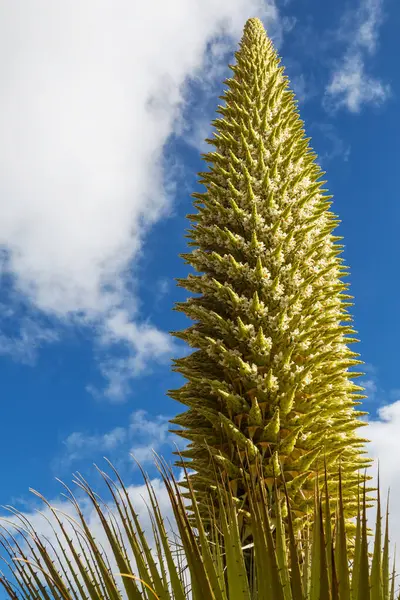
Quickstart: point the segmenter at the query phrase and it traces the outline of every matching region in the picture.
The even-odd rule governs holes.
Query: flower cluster
[[[216,454],[230,457],[228,478],[233,478],[235,492],[246,510],[245,486],[239,476],[243,450],[254,456],[274,452],[275,460],[281,459],[286,480],[296,492],[292,499],[298,513],[307,512],[304,500],[325,460],[328,469],[336,469],[339,455],[350,514],[356,488],[350,485],[357,471],[368,464],[362,453],[362,442],[355,432],[360,424],[355,407],[362,390],[352,382],[356,375],[351,368],[359,363],[356,354],[350,351],[348,344],[353,332],[347,310],[347,286],[342,280],[345,270],[339,256],[341,249],[333,233],[338,221],[330,210],[330,198],[324,195],[320,179],[322,174],[307,140],[286,77],[282,74],[276,54],[266,36],[249,29],[245,34],[225,97],[226,105],[220,108],[213,143],[215,151],[205,156],[210,169],[200,176],[206,193],[195,194],[197,213],[190,216],[192,226],[189,234],[194,249],[183,257],[197,271],[179,283],[199,296],[178,306],[195,323],[178,335],[196,349],[192,355],[176,361],[176,369],[187,378],[187,384],[170,394],[188,409],[173,420],[191,444],[181,463],[194,469],[193,481],[201,490],[213,476],[206,458],[210,448]],[[272,466],[267,460],[264,477],[270,477]],[[193,452],[204,457],[204,461],[192,462]]]

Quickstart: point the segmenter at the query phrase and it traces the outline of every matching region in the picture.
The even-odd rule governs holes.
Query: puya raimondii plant
[[[209,168],[200,177],[206,191],[193,194],[196,213],[188,215],[191,225],[188,235],[192,251],[182,256],[194,271],[178,283],[194,295],[175,307],[194,321],[186,330],[173,333],[195,350],[189,355],[174,361],[174,368],[186,378],[185,385],[169,394],[187,408],[171,422],[181,428],[176,433],[190,441],[179,462],[193,469],[192,482],[200,497],[215,486],[209,451],[228,476],[232,493],[242,508],[243,531],[250,513],[244,485],[243,456],[253,464],[261,455],[266,482],[286,480],[295,518],[301,523],[308,510],[316,475],[326,462],[331,496],[336,500],[338,460],[341,464],[346,517],[353,517],[357,511],[358,471],[369,465],[364,449],[365,440],[357,434],[363,412],[357,410],[364,390],[354,382],[359,355],[350,349],[355,334],[348,309],[351,304],[339,237],[334,234],[339,221],[330,209],[331,197],[325,192],[321,171],[298,114],[296,101],[272,44],[258,18],[248,20],[224,95],[210,144],[215,148],[203,156]]]

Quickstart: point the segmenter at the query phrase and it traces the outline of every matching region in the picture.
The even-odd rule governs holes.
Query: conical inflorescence
[[[308,511],[307,500],[313,492],[317,473],[323,473],[326,464],[335,498],[339,460],[342,474],[344,502],[349,518],[357,512],[358,471],[369,464],[364,451],[364,440],[356,434],[363,414],[356,409],[363,392],[354,382],[354,365],[361,363],[348,345],[355,341],[348,308],[352,302],[342,278],[346,273],[338,238],[333,233],[339,221],[330,210],[330,197],[325,194],[321,172],[298,114],[296,102],[272,44],[258,18],[248,20],[223,100],[212,141],[215,150],[203,156],[210,168],[200,176],[205,192],[193,194],[196,213],[188,216],[192,224],[189,233],[191,252],[183,256],[195,271],[178,284],[195,294],[175,307],[194,321],[193,325],[175,335],[194,348],[193,353],[175,361],[175,369],[188,380],[180,389],[169,393],[188,409],[171,421],[190,443],[182,454],[183,463],[194,470],[191,482],[200,493],[208,494],[215,484],[215,467],[210,460],[210,451],[229,478],[232,492],[246,511],[245,477],[251,474],[251,464],[262,456],[265,481],[282,481],[282,468],[295,514],[300,517]]]

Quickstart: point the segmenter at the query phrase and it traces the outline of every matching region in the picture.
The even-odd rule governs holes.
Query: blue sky
[[[186,297],[173,280],[187,272],[178,254],[185,251],[185,216],[191,209],[190,193],[196,188],[196,173],[203,168],[200,157],[231,57],[246,18],[260,15],[275,41],[300,100],[301,115],[325,170],[346,245],[345,258],[350,266],[355,322],[361,341],[359,349],[366,364],[367,408],[371,414],[372,455],[380,457],[385,482],[396,477],[398,468],[392,459],[400,432],[399,307],[400,282],[397,265],[400,254],[398,185],[400,122],[400,74],[397,64],[400,6],[393,0],[356,0],[321,3],[316,0],[225,0],[172,0],[167,8],[157,1],[142,3],[82,0],[75,14],[47,0],[37,0],[30,9],[16,1],[0,8],[1,47],[0,150],[0,234],[2,274],[0,293],[0,395],[2,403],[0,425],[0,504],[13,504],[27,512],[32,507],[28,487],[35,487],[52,499],[59,492],[55,476],[68,480],[75,469],[90,475],[92,463],[107,455],[118,465],[130,484],[140,481],[128,453],[131,449],[147,466],[152,446],[169,458],[174,441],[167,433],[167,419],[180,409],[166,394],[166,390],[180,385],[180,378],[170,371],[170,359],[184,350],[167,333],[185,326],[184,316],[173,312],[173,303]]]

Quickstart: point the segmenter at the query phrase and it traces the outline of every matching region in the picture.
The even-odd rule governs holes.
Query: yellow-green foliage
[[[354,554],[350,560],[340,484],[336,515],[331,523],[330,507],[334,506],[325,493],[312,495],[315,517],[310,531],[306,528],[294,533],[292,510],[287,511],[286,529],[280,511],[272,520],[268,488],[259,478],[261,465],[257,466],[256,477],[249,479],[247,489],[249,507],[254,528],[252,548],[243,547],[239,529],[240,512],[224,484],[219,487],[219,504],[221,508],[217,518],[211,502],[208,506],[210,513],[210,523],[206,530],[197,507],[196,497],[188,481],[194,514],[189,514],[178,485],[163,463],[158,464],[169,496],[175,519],[175,535],[167,533],[154,491],[146,478],[154,540],[151,548],[150,531],[144,534],[127,489],[115,471],[113,480],[103,472],[103,478],[113,498],[107,506],[83,479],[77,479],[78,487],[86,492],[81,505],[70,495],[74,511],[69,517],[49,505],[55,527],[50,539],[43,537],[24,516],[13,513],[13,524],[8,524],[0,537],[0,542],[8,554],[13,577],[0,576],[0,581],[8,598],[30,600],[170,600],[348,600],[394,600],[395,578],[389,571],[389,541],[387,525],[382,546],[379,506],[372,561],[369,560],[364,494],[357,508],[357,523]],[[287,507],[288,495],[284,489],[281,495],[276,489],[271,493],[276,507]],[[92,518],[86,520],[83,507],[89,505],[98,516],[99,522],[94,531]],[[253,567],[248,569],[249,552]],[[215,465],[216,478],[222,475]],[[50,529],[44,520],[45,529]]]
[[[369,463],[364,456],[364,440],[357,435],[363,413],[356,410],[363,390],[352,381],[358,374],[352,368],[360,362],[348,345],[355,341],[348,308],[352,304],[343,279],[347,271],[340,256],[342,248],[333,232],[339,222],[330,209],[330,197],[323,188],[322,173],[305,133],[296,106],[296,102],[272,44],[258,18],[248,20],[224,96],[225,105],[218,108],[220,116],[214,123],[213,151],[203,156],[210,169],[200,175],[206,191],[194,194],[196,212],[188,216],[192,224],[188,236],[193,250],[183,257],[196,271],[178,283],[195,295],[176,307],[195,322],[189,329],[173,333],[195,349],[191,355],[175,361],[175,369],[187,379],[185,385],[169,394],[188,408],[171,422],[181,427],[178,433],[190,442],[183,454],[184,463],[195,471],[191,481],[200,495],[214,484],[208,453],[213,453],[230,478],[232,492],[248,512],[241,462],[245,454],[252,462],[264,456],[264,477],[270,483],[282,464],[296,518],[307,513],[307,499],[313,490],[315,475],[325,459],[334,501],[337,486],[332,484],[341,459],[346,516],[356,515],[357,471]]]

